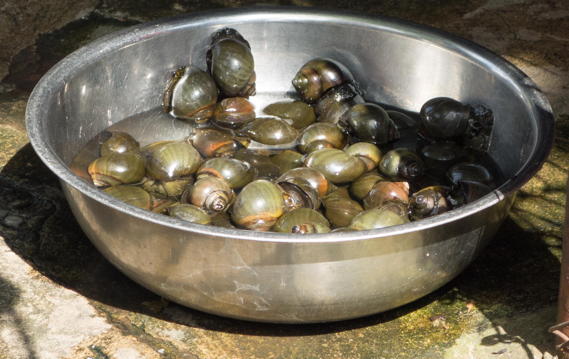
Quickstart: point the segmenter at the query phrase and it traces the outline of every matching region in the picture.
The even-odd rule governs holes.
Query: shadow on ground
[[[9,338],[10,342],[3,342],[0,338],[0,355],[7,354],[3,351],[13,348],[17,345],[19,351],[23,357],[31,359],[36,359],[37,357],[32,344],[32,340],[24,327],[22,319],[14,308],[20,297],[20,291],[8,281],[0,276],[0,320],[4,331],[3,336]]]
[[[14,229],[2,228],[2,233],[11,249],[48,278],[92,300],[96,307],[106,313],[112,322],[114,307],[185,325],[223,332],[265,336],[300,336],[332,333],[366,327],[401,319],[408,314],[436,302],[441,302],[440,306],[473,303],[495,326],[504,328],[507,334],[498,334],[485,338],[480,344],[489,346],[516,341],[527,346],[523,339],[531,338],[536,329],[529,322],[527,327],[517,325],[519,317],[552,305],[556,301],[559,273],[559,259],[552,254],[550,246],[560,246],[560,240],[548,245],[541,237],[543,233],[524,230],[510,219],[506,220],[495,238],[477,260],[459,277],[439,290],[413,303],[388,312],[363,318],[335,323],[294,326],[252,323],[222,318],[185,308],[163,301],[156,295],[141,287],[120,273],[95,250],[74,220],[61,192],[57,178],[43,165],[28,144],[13,157],[0,174],[0,205],[10,212],[25,219],[21,227]],[[183,320],[163,309],[167,306],[184,312]],[[550,343],[538,344],[538,350],[550,350]],[[449,322],[456,321],[452,314],[446,314]],[[553,325],[555,318],[551,317],[549,323]]]

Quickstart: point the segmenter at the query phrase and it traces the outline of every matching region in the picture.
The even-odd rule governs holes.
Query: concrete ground
[[[492,243],[464,273],[443,288],[418,301],[392,311],[360,319],[328,324],[293,326],[250,323],[216,317],[170,303],[132,282],[111,266],[93,247],[72,218],[55,177],[44,167],[29,145],[23,124],[26,101],[35,83],[48,68],[72,50],[102,35],[135,23],[206,8],[255,4],[244,0],[186,1],[119,1],[103,0],[89,16],[38,38],[35,45],[22,51],[12,62],[9,75],[0,84],[0,359],[38,358],[91,358],[95,359],[174,358],[390,358],[500,359],[549,358],[554,357],[553,338],[546,329],[554,323],[558,284],[562,226],[565,200],[564,189],[569,163],[569,3],[565,0],[474,0],[333,1],[315,0],[267,1],[263,3],[342,8],[398,17],[437,27],[474,41],[498,53],[526,72],[549,97],[557,117],[557,133],[553,150],[543,168],[521,191],[508,218]]]

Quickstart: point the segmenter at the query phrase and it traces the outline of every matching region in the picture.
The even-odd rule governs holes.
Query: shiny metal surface
[[[211,12],[139,26],[102,38],[68,56],[45,75],[33,92],[26,112],[28,133],[38,155],[58,175],[77,220],[94,244],[112,263],[138,283],[174,301],[207,312],[250,320],[296,323],[339,320],[380,312],[412,301],[446,284],[466,267],[492,237],[506,215],[516,192],[541,166],[551,147],[554,121],[549,104],[530,79],[506,61],[479,46],[440,31],[391,19],[313,10],[271,7]],[[169,72],[190,62],[205,69],[204,53],[210,33],[224,26],[236,27],[250,43],[256,64],[258,104],[293,90],[290,82],[299,66],[313,57],[331,57],[345,64],[361,84],[368,99],[416,111],[430,97],[447,96],[471,103],[485,103],[494,110],[496,117],[490,152],[509,180],[497,190],[474,203],[433,218],[380,230],[299,236],[228,229],[196,225],[130,207],[99,191],[69,170],[70,161],[85,144],[105,128],[129,116],[158,107]],[[151,126],[145,131],[149,136],[161,131]],[[166,127],[161,134],[177,133]]]

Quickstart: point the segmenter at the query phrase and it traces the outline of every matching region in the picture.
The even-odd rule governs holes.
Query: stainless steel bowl
[[[207,312],[247,320],[296,323],[331,321],[357,317],[394,308],[423,296],[445,284],[462,271],[491,239],[509,210],[516,191],[540,168],[551,147],[554,121],[548,101],[529,78],[502,58],[472,43],[437,30],[392,19],[354,15],[349,13],[273,7],[211,12],[137,26],[101,39],[67,56],[43,77],[29,99],[26,116],[29,137],[38,155],[58,175],[70,205],[83,230],[107,259],[138,283],[171,300]],[[191,63],[204,65],[204,52],[211,32],[226,26],[237,28],[250,43],[255,58],[259,99],[278,97],[292,89],[290,81],[301,64],[314,57],[331,57],[347,65],[370,99],[417,112],[427,99],[437,96],[447,96],[471,103],[484,103],[493,109],[496,117],[490,152],[508,179],[496,191],[469,205],[429,219],[379,230],[299,236],[228,229],[190,224],[128,206],[94,188],[70,170],[70,162],[82,147],[102,130],[124,118],[159,106],[166,79],[175,68]],[[176,132],[150,125],[138,134],[144,138]]]

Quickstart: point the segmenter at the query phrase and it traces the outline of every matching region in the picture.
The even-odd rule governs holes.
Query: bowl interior
[[[103,130],[128,117],[160,107],[165,84],[175,69],[190,64],[205,69],[205,54],[211,33],[226,26],[234,27],[249,41],[254,56],[258,95],[252,98],[258,109],[270,102],[287,96],[292,90],[291,79],[302,64],[315,57],[329,57],[342,63],[349,69],[364,91],[367,100],[399,107],[409,111],[418,111],[424,102],[435,96],[447,96],[469,103],[482,103],[494,110],[495,122],[489,152],[507,178],[513,178],[534,160],[541,136],[538,109],[531,89],[534,85],[523,74],[496,56],[476,46],[433,30],[392,20],[362,18],[323,13],[262,10],[241,15],[196,16],[160,24],[143,25],[102,39],[68,57],[49,75],[50,86],[42,104],[42,114],[37,126],[44,145],[67,165],[87,143]],[[183,126],[171,125],[159,127],[155,122],[139,126],[132,134],[143,142],[184,136],[186,130]],[[549,112],[549,104],[542,100],[541,110]]]

